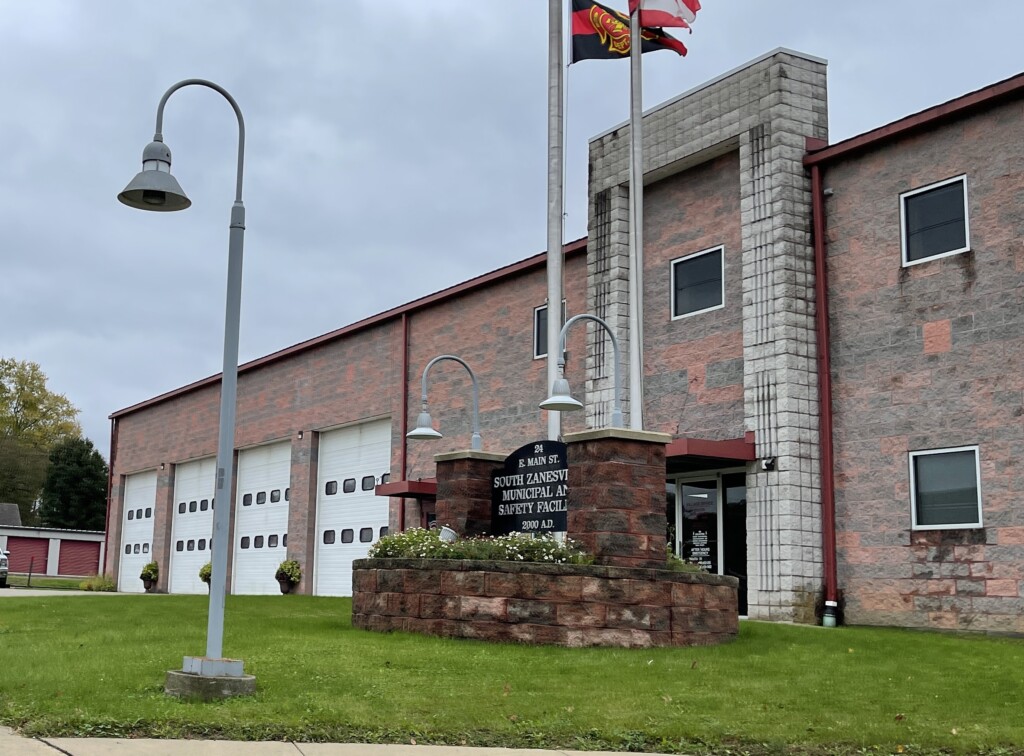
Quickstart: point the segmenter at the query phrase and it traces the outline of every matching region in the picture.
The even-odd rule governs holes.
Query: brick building
[[[679,553],[741,580],[740,610],[751,617],[814,622],[826,600],[840,603],[847,622],[1024,632],[1024,511],[1014,498],[1024,488],[1016,460],[1024,451],[1022,349],[1024,248],[1021,242],[1024,150],[1013,137],[1024,117],[1024,74],[835,145],[828,145],[825,61],[779,49],[645,113],[645,248],[642,304],[644,428],[670,434],[665,475],[670,539]],[[480,417],[485,451],[506,453],[546,436],[545,387],[545,255],[539,255],[242,366],[239,377],[237,460],[229,568],[234,592],[276,591],[272,569],[287,555],[305,566],[301,591],[338,595],[350,591],[350,565],[385,531],[419,524],[429,517],[433,454],[469,448],[470,379],[459,366],[443,362],[431,371],[430,408],[446,438],[428,444],[404,439],[419,406],[421,370],[432,357],[448,352],[468,361],[480,381]],[[140,589],[136,568],[153,557],[161,564],[162,590],[202,591],[193,573],[208,559],[219,380],[216,376],[113,413],[108,572],[126,589]],[[588,238],[565,245],[565,314],[594,313],[610,324],[625,351],[628,344],[628,125],[592,139]],[[611,408],[611,351],[601,330],[580,327],[569,335],[567,377],[584,388],[586,413],[563,415],[563,431],[605,426]]]

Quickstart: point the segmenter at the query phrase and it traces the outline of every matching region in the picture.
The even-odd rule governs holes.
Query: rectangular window
[[[326,545],[334,544],[336,539],[335,538],[335,530],[325,530],[323,534],[323,543]]]
[[[353,493],[356,489],[356,482],[354,478],[348,478],[343,481],[343,493]]]
[[[186,504],[185,502],[181,502],[178,506],[178,512],[181,513],[185,513],[186,509]]]
[[[200,510],[203,511],[207,511],[209,507],[209,501],[206,499],[202,499],[200,502]]]
[[[197,547],[199,551],[204,551],[206,548],[206,539],[199,539]]]
[[[671,266],[671,315],[672,319],[685,317],[724,307],[724,247],[720,246],[692,254],[672,261]]]
[[[351,529],[343,529],[341,532],[341,543],[352,543],[354,539],[354,531]]]
[[[268,548],[277,548],[279,541],[279,537],[275,534],[268,536],[267,540],[267,544]]]
[[[176,543],[176,551],[181,553],[184,549],[184,541],[180,540],[179,539]]]
[[[373,529],[370,527],[360,528],[359,540],[364,543],[372,542],[373,536]]]
[[[968,218],[966,176],[962,175],[941,182],[900,194],[902,257],[902,266],[908,266],[936,258],[969,251],[969,225]]]
[[[143,544],[142,553],[146,554],[149,553],[149,545],[150,544],[147,543]]]
[[[190,552],[195,550],[195,540],[193,539],[189,539],[186,546],[186,550]]]
[[[337,493],[338,487],[337,481],[328,481],[325,485],[325,495],[334,495]]]
[[[240,545],[241,549],[249,549],[250,545],[250,537],[246,536],[241,538]]]
[[[189,512],[192,513],[196,512],[198,507],[198,502],[196,501],[193,501],[189,502]]]
[[[547,314],[548,306],[545,304],[534,309],[534,359],[538,359],[547,356],[547,331],[548,323]],[[563,299],[562,306],[562,318],[561,322],[563,326],[566,319],[566,303]]]
[[[364,491],[371,491],[375,489],[376,480],[374,476],[370,475],[371,476],[363,476],[361,480],[361,489]]]
[[[130,521],[134,519],[134,510],[129,510],[128,513],[127,519]]]
[[[146,508],[145,510],[145,514],[144,516],[149,519],[152,515],[152,508]]]
[[[243,506],[252,506],[252,495],[253,494],[249,493],[244,494],[242,502]]]
[[[979,454],[979,446],[970,446],[935,450],[910,452],[909,462],[912,505],[912,525],[915,530],[982,528],[982,517]]]
[[[273,489],[270,494],[270,499],[271,503],[276,503],[280,501],[281,497],[281,489]]]
[[[264,536],[258,535],[253,538],[253,547],[257,549],[263,548],[264,544]]]

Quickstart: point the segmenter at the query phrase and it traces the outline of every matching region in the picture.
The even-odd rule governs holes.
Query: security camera
[[[775,465],[776,461],[775,457],[765,457],[760,460],[760,466],[761,470],[766,471],[771,471],[775,469]]]

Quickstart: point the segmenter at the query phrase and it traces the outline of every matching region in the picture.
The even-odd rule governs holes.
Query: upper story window
[[[936,258],[964,252],[969,249],[969,224],[968,217],[966,176],[963,175],[900,194],[902,249],[902,265],[908,266]]]
[[[547,332],[548,324],[548,320],[547,316],[548,308],[547,303],[534,309],[534,351],[533,358],[538,359],[547,356],[548,350]],[[566,319],[566,303],[563,299],[562,306],[562,324],[564,324]]]
[[[671,315],[673,319],[680,318],[724,307],[724,248],[719,246],[689,255],[672,261]]]
[[[962,447],[910,452],[910,486],[912,502],[912,525],[915,530],[978,528],[982,526],[980,487],[979,447],[975,446]]]

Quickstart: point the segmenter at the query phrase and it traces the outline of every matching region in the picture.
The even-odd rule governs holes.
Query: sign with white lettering
[[[514,452],[507,458],[503,469],[492,473],[492,529],[494,534],[501,535],[517,531],[528,533],[563,532],[567,530],[567,500],[568,474],[566,444],[559,442],[546,440],[525,445]]]

